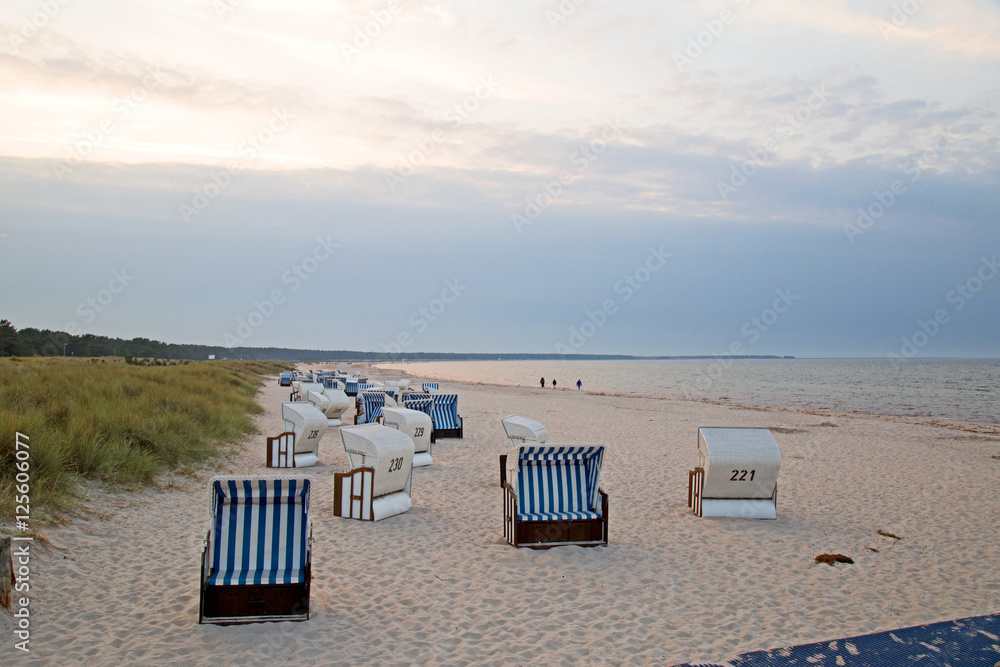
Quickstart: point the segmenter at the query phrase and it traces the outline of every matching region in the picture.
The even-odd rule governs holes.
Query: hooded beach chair
[[[355,424],[377,423],[381,417],[383,408],[386,403],[387,394],[381,390],[369,390],[359,394],[357,398],[357,413],[355,416]]]
[[[504,515],[505,537],[515,547],[545,548],[564,545],[596,546],[608,544],[608,496],[600,487],[600,475],[604,454],[604,445],[521,445],[507,455],[507,480],[504,485]]]
[[[545,444],[548,433],[546,427],[536,420],[516,415],[510,415],[500,418],[507,436],[511,442],[512,447],[517,447],[526,443]],[[500,487],[506,483],[507,455],[500,455]]]
[[[336,427],[340,426],[343,415],[350,407],[350,399],[342,389],[325,389],[324,394],[330,403],[325,411],[328,422],[328,427]]]
[[[318,461],[318,445],[328,427],[328,420],[325,414],[311,404],[299,402],[282,403],[282,417],[284,421],[284,432],[274,437],[267,438],[266,459],[266,466],[273,468],[297,468],[315,465]]]
[[[269,476],[217,477],[210,479],[211,503],[211,523],[203,549],[200,592],[199,623],[229,624],[274,621],[303,621],[309,618],[312,537],[309,513],[310,480],[302,477]]]
[[[688,505],[697,516],[769,519],[776,519],[777,480],[781,459],[777,444],[768,429],[747,427],[698,427],[698,448],[700,465],[689,473]]]
[[[430,382],[426,383],[422,383],[422,391],[427,392],[437,392],[439,388],[439,383],[435,382]]]
[[[411,507],[410,488],[414,446],[412,439],[404,432],[378,424],[363,424],[355,426],[341,427],[340,433],[352,467],[351,471],[334,474],[334,514],[340,517],[371,521],[376,521],[405,512]]]
[[[432,417],[434,424],[434,435],[436,440],[442,438],[463,438],[463,419],[458,413],[457,403],[458,399],[458,394],[432,394],[433,398]]]
[[[432,421],[429,415],[421,411],[405,408],[385,406],[382,411],[382,418],[385,425],[405,433],[414,441],[414,456],[412,466],[418,467],[430,465],[434,462],[431,455],[431,443]]]

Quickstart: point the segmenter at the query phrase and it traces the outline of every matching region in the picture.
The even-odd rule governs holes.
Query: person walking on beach
[[[557,385],[557,383],[555,379],[553,379],[552,382],[552,387],[555,389]]]
[[[545,380],[543,376],[540,381],[541,387],[541,388],[545,388]]]
[[[582,382],[579,378],[576,384],[579,391],[580,390],[582,389]]]

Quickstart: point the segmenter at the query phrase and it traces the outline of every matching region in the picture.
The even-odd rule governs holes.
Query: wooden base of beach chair
[[[304,621],[309,619],[309,585],[304,583],[292,585],[244,586],[205,586],[202,590],[200,623],[227,625],[260,622],[291,621]]]
[[[517,500],[509,484],[505,484],[505,536],[509,544],[518,547],[525,547],[539,549],[570,545],[583,546],[602,546],[608,544],[608,496],[603,490],[599,491],[602,511],[600,518],[579,520],[523,521],[517,520]]]

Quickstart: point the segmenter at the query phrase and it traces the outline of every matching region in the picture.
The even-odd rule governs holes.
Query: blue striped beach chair
[[[344,381],[345,388],[344,390],[347,395],[352,397],[357,395],[358,391],[358,380],[355,378],[346,378]]]
[[[382,391],[365,391],[357,396],[360,399],[358,412],[355,417],[355,424],[378,423],[382,415],[382,410],[386,401],[386,394]]]
[[[430,390],[437,391],[439,388],[439,383],[435,382],[430,382],[428,383],[422,383],[422,391],[427,392]]]
[[[199,623],[228,624],[309,619],[312,535],[309,514],[310,480],[302,477],[278,476],[242,477],[214,477],[210,480],[212,520],[204,546],[202,563]]]
[[[507,456],[507,480],[504,485],[505,503],[505,538],[515,547],[545,548],[564,545],[596,546],[608,544],[608,496],[600,487],[600,475],[605,449],[602,445],[525,445],[512,450]]]
[[[463,438],[463,421],[457,410],[458,394],[432,394],[433,399],[432,418],[434,425],[434,432],[435,440],[442,438]]]

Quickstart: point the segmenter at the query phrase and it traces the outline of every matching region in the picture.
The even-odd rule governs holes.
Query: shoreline
[[[925,425],[986,435],[995,435],[1000,439],[1000,423],[985,422],[939,417],[912,415],[904,415],[857,410],[839,410],[792,405],[746,403],[733,400],[723,400],[704,398],[689,398],[681,396],[663,396],[582,390],[568,387],[553,388],[472,380],[458,379],[451,377],[431,377],[385,365],[378,364],[371,366],[385,372],[396,372],[412,378],[426,378],[474,386],[523,389],[527,390],[534,389],[547,392],[563,392],[628,399],[656,400],[668,402],[672,401],[733,407],[737,409],[782,412],[790,412],[835,418],[840,417],[865,417],[878,420],[897,420],[907,423]],[[447,363],[445,362],[411,362],[415,363]],[[305,368],[311,364],[300,364]]]

